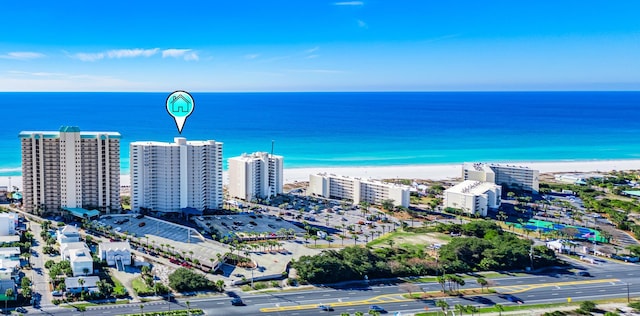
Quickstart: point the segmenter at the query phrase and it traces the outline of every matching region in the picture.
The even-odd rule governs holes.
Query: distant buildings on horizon
[[[489,182],[501,185],[506,189],[518,190],[535,193],[539,192],[539,171],[527,167],[503,164],[473,163],[464,163],[462,170],[462,180],[472,180],[484,182]]]
[[[366,202],[373,204],[380,204],[386,200],[393,200],[393,204],[396,206],[408,207],[410,202],[410,188],[409,186],[351,177],[322,173],[310,175],[309,184],[307,191],[308,194],[328,198],[348,200],[355,204]]]

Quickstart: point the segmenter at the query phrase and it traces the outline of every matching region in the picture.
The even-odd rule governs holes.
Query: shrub
[[[185,268],[177,268],[169,277],[169,286],[175,290],[179,292],[183,292],[201,290],[207,290],[215,288],[214,284],[205,277],[190,270]]]

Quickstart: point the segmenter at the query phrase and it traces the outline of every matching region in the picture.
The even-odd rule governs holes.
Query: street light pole
[[[630,303],[630,283],[626,283],[627,287],[627,302]]]

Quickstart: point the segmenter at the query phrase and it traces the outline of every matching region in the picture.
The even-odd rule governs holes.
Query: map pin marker
[[[172,92],[167,98],[166,103],[167,113],[174,118],[177,129],[180,135],[185,124],[187,117],[191,115],[195,107],[195,103],[193,97],[186,91],[179,90]]]

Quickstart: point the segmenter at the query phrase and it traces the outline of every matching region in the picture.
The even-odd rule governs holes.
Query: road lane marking
[[[621,281],[617,279],[604,279],[600,280],[584,280],[549,283],[525,285],[509,286],[502,286],[492,287],[500,293],[509,293],[509,294],[526,292],[530,290],[548,287],[555,287],[591,284],[606,283],[614,281]],[[329,305],[335,308],[352,306],[369,305],[373,303],[381,304],[416,301],[412,299],[405,298],[403,294],[383,294],[367,299],[344,302],[332,302],[322,303],[325,305]],[[316,309],[318,304],[308,304],[281,306],[262,308],[259,311],[264,313],[271,312],[294,311]],[[468,289],[466,290],[481,290],[478,288]],[[357,294],[354,291],[347,294]],[[436,293],[440,291],[432,291]],[[557,293],[552,295],[558,295]]]

